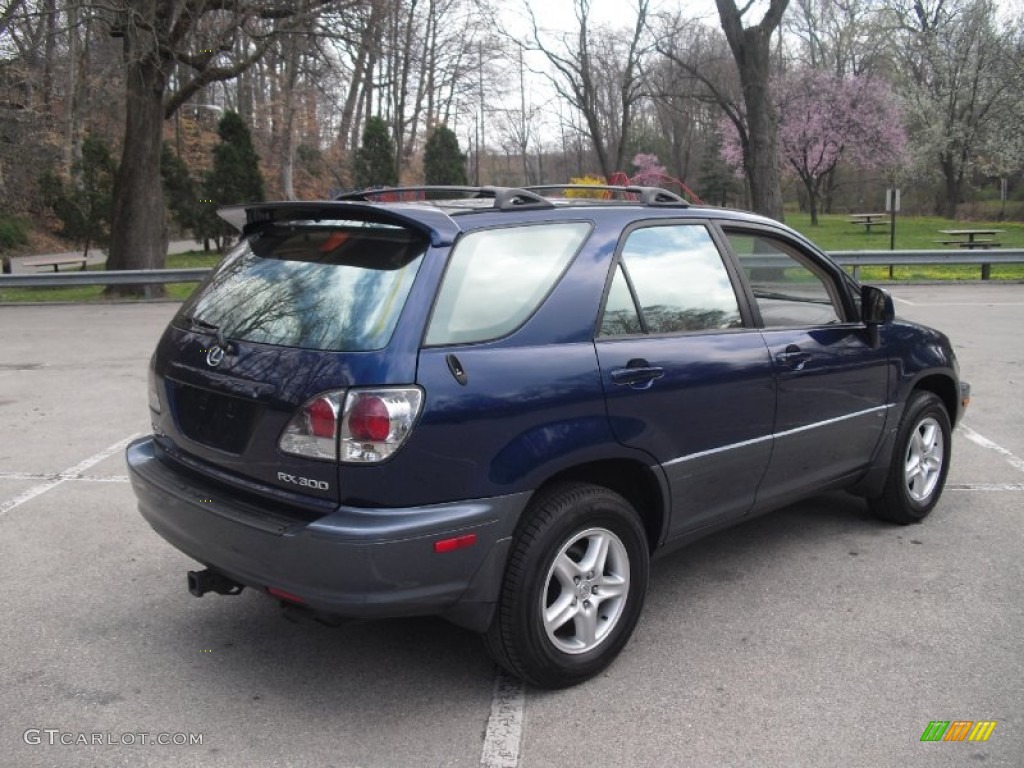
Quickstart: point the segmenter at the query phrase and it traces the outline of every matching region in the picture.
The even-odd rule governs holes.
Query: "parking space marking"
[[[126,475],[110,475],[106,476],[94,475],[66,475],[62,473],[0,473],[0,481],[51,481],[61,479],[68,481],[101,482],[111,482],[128,483],[131,479]]]
[[[993,302],[989,301],[969,302],[911,302],[905,299],[898,299],[898,300],[911,306],[922,307],[1020,307],[1024,306],[1024,302]]]
[[[48,476],[41,484],[31,487],[7,501],[0,503],[0,518],[8,512],[69,480],[76,480],[85,479],[82,474],[87,470],[125,448],[130,442],[141,435],[134,434],[119,441],[100,452],[91,456],[68,469],[56,475]]]
[[[1008,491],[1015,492],[1024,491],[1024,484],[950,484],[945,489],[949,491],[984,491],[991,492]]]
[[[1001,455],[1010,465],[1024,473],[1024,460],[1018,457],[1008,450],[976,432],[965,424],[961,424],[959,428],[966,438],[973,442],[981,447],[991,450]]]
[[[525,699],[525,689],[520,681],[499,670],[496,675],[490,713],[486,728],[480,764],[482,768],[518,768]]]

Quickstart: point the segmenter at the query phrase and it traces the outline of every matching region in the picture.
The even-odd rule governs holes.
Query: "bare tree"
[[[825,71],[837,77],[844,77],[874,74],[887,65],[889,41],[883,23],[881,6],[871,0],[794,0],[791,13],[787,15],[784,25],[786,32],[798,41],[796,53],[806,67]]]
[[[578,28],[574,33],[562,35],[557,46],[541,30],[532,7],[528,7],[531,35],[529,41],[522,43],[528,50],[541,52],[555,71],[549,78],[558,96],[578,111],[583,120],[603,175],[607,178],[624,167],[630,130],[635,109],[643,96],[642,61],[650,50],[645,37],[650,0],[637,0],[635,10],[636,16],[629,37],[624,40],[607,31],[603,32],[593,29],[591,18],[591,0],[573,0]]]
[[[661,58],[646,72],[648,86],[662,133],[669,140],[670,158],[664,158],[678,177],[687,178],[691,172],[691,158],[696,151],[702,157],[709,149],[718,147],[719,122],[724,118],[733,124],[740,136],[746,132],[746,124],[742,93],[730,49],[721,31],[693,21],[679,13],[662,17],[657,30],[656,49]]]

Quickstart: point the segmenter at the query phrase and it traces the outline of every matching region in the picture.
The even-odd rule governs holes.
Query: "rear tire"
[[[898,430],[891,464],[882,494],[868,501],[875,514],[884,519],[901,524],[920,522],[930,513],[942,494],[949,467],[951,452],[951,428],[949,416],[941,399],[933,393],[926,391],[916,391],[910,397]]]
[[[602,487],[581,483],[558,485],[539,495],[528,508],[510,554],[495,616],[485,637],[489,652],[502,667],[531,684],[543,688],[560,688],[577,684],[599,673],[611,663],[629,639],[639,619],[648,584],[649,556],[646,534],[634,509],[621,495]]]

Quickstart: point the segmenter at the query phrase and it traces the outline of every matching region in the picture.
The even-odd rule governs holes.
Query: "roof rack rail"
[[[541,195],[524,188],[484,186],[451,186],[428,185],[422,186],[369,188],[336,196],[335,201],[360,201],[367,202],[381,198],[390,202],[408,200],[441,200],[445,199],[472,198],[494,199],[494,208],[502,210],[529,208],[554,208],[553,204]],[[410,198],[409,194],[420,196]]]
[[[540,193],[556,190],[572,190],[627,194],[636,195],[640,203],[651,206],[659,205],[688,207],[690,203],[675,193],[661,188],[640,186],[594,185],[580,184],[546,184],[544,185],[532,185],[522,188],[527,191]]]

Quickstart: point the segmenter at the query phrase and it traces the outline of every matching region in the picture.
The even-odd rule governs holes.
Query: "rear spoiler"
[[[353,220],[400,226],[417,230],[426,235],[434,247],[450,245],[461,230],[451,217],[439,209],[427,206],[407,207],[399,210],[365,203],[333,201],[282,201],[242,205],[226,206],[218,209],[218,215],[245,235],[261,224],[283,221],[322,221]]]

